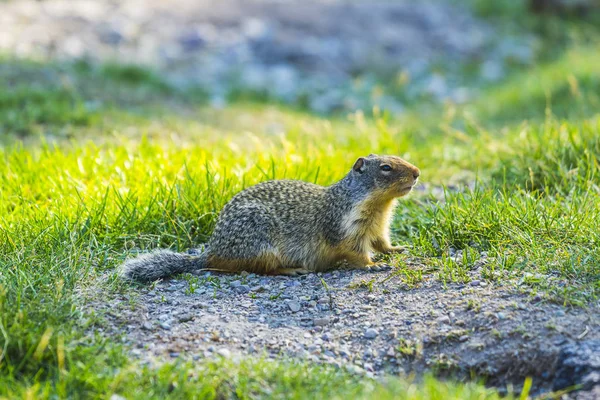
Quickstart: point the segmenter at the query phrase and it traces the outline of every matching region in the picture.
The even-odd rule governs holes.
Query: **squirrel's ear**
[[[377,154],[374,154],[372,153],[367,156],[369,157],[378,157]]]
[[[361,157],[362,158],[358,158],[353,167],[353,170],[360,173],[363,173],[365,169],[365,159]]]

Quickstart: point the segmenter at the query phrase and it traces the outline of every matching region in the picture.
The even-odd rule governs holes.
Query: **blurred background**
[[[573,45],[596,45],[600,5],[598,0],[443,0],[409,1],[330,0],[314,1],[286,0],[72,0],[0,1],[0,51],[4,56],[32,60],[77,60],[89,66],[111,63],[149,67],[175,88],[196,88],[212,107],[221,107],[240,99],[280,102],[321,114],[372,109],[374,105],[398,115],[413,104],[445,103],[464,104],[476,98],[481,90],[504,80],[513,73],[555,60]],[[136,71],[129,70],[124,77],[136,80]]]

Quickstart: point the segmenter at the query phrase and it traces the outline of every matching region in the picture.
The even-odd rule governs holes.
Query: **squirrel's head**
[[[401,197],[409,193],[415,185],[420,174],[420,170],[415,166],[397,156],[379,156],[371,153],[369,156],[357,159],[352,169],[351,173],[353,180],[357,181],[371,189],[374,195],[379,194],[385,197]]]

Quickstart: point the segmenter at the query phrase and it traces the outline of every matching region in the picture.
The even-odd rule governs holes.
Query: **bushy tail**
[[[122,265],[120,273],[123,278],[141,282],[150,282],[162,278],[166,278],[175,274],[187,272],[192,272],[206,267],[206,257],[204,254],[192,255],[177,253],[167,250],[158,250],[151,253],[142,255],[136,258],[128,260]]]

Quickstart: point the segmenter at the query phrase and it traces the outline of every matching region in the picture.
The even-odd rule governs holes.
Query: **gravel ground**
[[[24,57],[33,56],[54,59],[88,58],[96,60],[138,63],[155,67],[179,85],[200,84],[209,91],[214,106],[224,106],[228,94],[237,89],[263,92],[284,102],[305,104],[314,111],[325,113],[342,109],[369,108],[374,103],[394,112],[402,112],[403,102],[425,95],[441,101],[449,98],[459,102],[468,100],[476,91],[457,82],[443,72],[455,70],[466,61],[479,64],[481,80],[497,80],[505,76],[507,63],[530,63],[533,59],[533,38],[499,36],[492,27],[472,16],[467,8],[437,0],[415,1],[327,0],[315,1],[287,0],[121,0],[39,0],[0,1],[0,51]],[[387,76],[385,87],[377,84],[377,77]],[[398,95],[387,94],[390,88]]]
[[[533,376],[535,392],[550,390],[557,374],[577,382],[594,380],[600,366],[586,361],[595,350],[585,350],[583,358],[575,358],[577,367],[573,367],[573,356],[584,343],[595,343],[600,350],[600,316],[595,309],[567,308],[544,302],[538,297],[519,294],[515,287],[488,283],[473,270],[470,283],[443,285],[434,275],[425,273],[421,282],[411,282],[409,275],[393,270],[380,272],[352,271],[343,270],[294,278],[257,276],[253,274],[223,275],[206,272],[181,280],[171,279],[139,290],[90,303],[90,307],[107,315],[107,323],[93,328],[106,335],[122,335],[125,342],[132,345],[132,356],[151,363],[178,358],[238,357],[244,355],[265,355],[269,357],[292,357],[341,366],[372,376],[428,371],[468,378],[472,370],[488,379],[489,384],[503,386],[510,381],[518,387],[526,376]],[[404,260],[414,272],[422,269],[417,260]],[[569,357],[570,366],[562,368],[563,360]],[[561,355],[566,346],[573,346],[567,355]],[[588,389],[600,390],[596,380]],[[571,372],[577,368],[580,375]]]

